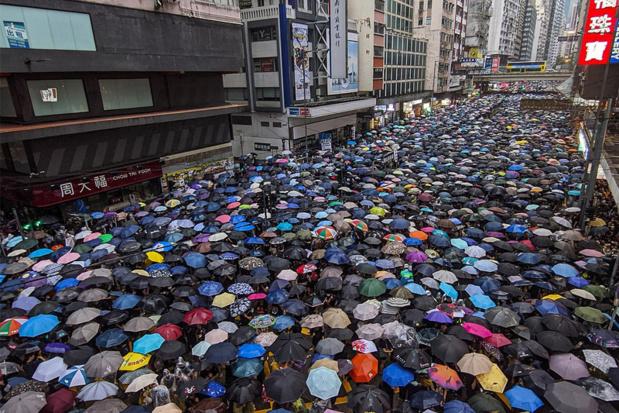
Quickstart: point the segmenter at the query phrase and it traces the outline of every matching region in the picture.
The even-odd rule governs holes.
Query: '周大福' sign
[[[579,65],[603,65],[613,61],[611,60],[611,53],[615,48],[615,37],[617,2],[619,0],[590,0],[586,18],[579,59]],[[613,57],[619,64],[619,48]]]

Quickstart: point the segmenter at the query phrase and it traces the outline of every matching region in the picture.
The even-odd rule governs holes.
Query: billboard
[[[295,100],[302,100],[311,98],[310,85],[310,77],[308,49],[309,44],[308,37],[308,25],[292,22],[293,51],[294,84],[295,94]]]
[[[614,36],[616,25],[617,0],[590,0],[586,17],[584,30],[578,64],[581,65],[604,65],[608,63],[614,44]]]
[[[500,57],[493,57],[492,60],[491,73],[496,73],[499,71],[500,61]]]
[[[330,0],[330,24],[329,28],[330,42],[330,51],[331,77],[340,79],[347,77],[347,70],[346,66],[347,62],[347,29],[346,6],[346,0]]]
[[[347,72],[345,77],[341,78],[330,77],[327,83],[327,91],[329,95],[357,92],[359,87],[358,82],[359,78],[358,65],[359,58],[358,53],[358,34],[354,33],[349,33],[347,43],[348,52],[347,55]],[[329,62],[330,69],[333,66]]]

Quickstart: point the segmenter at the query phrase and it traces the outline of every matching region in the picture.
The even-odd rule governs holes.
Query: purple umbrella
[[[564,379],[573,381],[583,377],[589,377],[590,375],[586,363],[571,353],[565,353],[561,354],[551,355],[549,363],[550,369],[555,372]]]
[[[192,242],[197,243],[201,243],[208,242],[210,237],[210,234],[206,234],[202,233],[197,235],[192,239]]]
[[[424,318],[425,319],[432,322],[443,323],[453,323],[453,319],[447,315],[437,310],[438,311],[432,311],[427,314]]]
[[[409,252],[406,256],[406,260],[412,263],[421,263],[425,262],[428,258],[428,256],[424,253],[420,251],[417,250]]]
[[[40,303],[40,302],[41,301],[34,297],[22,297],[13,302],[12,307],[13,308],[18,308],[22,309],[27,312],[28,312],[35,306]]]

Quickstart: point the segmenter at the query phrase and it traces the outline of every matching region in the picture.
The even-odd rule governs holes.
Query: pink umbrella
[[[425,228],[421,228],[421,232],[422,231],[426,233],[431,233],[436,229],[432,227],[423,227]]]
[[[484,338],[484,341],[488,343],[497,348],[508,345],[513,344],[509,339],[502,334],[500,333],[495,333],[497,334],[492,334],[490,337]]]
[[[83,272],[76,277],[76,279],[81,281],[86,279],[92,276],[92,271],[88,270],[90,271],[87,271]]]
[[[77,260],[80,256],[80,254],[73,252],[71,252],[64,255],[58,259],[57,263],[60,264],[67,264]]]
[[[95,232],[90,234],[84,238],[84,242],[88,242],[88,241],[96,239],[100,236],[103,235],[99,232]]]
[[[462,324],[462,326],[467,332],[473,335],[475,335],[482,338],[488,338],[493,336],[492,332],[485,327],[481,325],[474,323],[470,323],[466,322]]]
[[[54,262],[48,259],[40,261],[33,265],[32,269],[35,271],[39,272],[49,265],[54,264]]]
[[[240,202],[234,202],[230,203],[227,207],[227,209],[234,209],[240,206],[241,205]]]
[[[221,223],[227,223],[230,221],[231,217],[230,215],[221,215],[216,218],[215,217],[215,221],[217,221]]]
[[[584,249],[580,251],[579,250],[579,254],[589,257],[602,257],[604,254],[601,252],[596,250],[590,249]]]

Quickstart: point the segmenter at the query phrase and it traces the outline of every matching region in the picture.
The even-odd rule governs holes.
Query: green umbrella
[[[359,285],[358,289],[360,294],[367,297],[376,297],[382,295],[386,290],[386,285],[381,281],[377,279],[371,278],[373,279],[366,279]]]
[[[112,234],[103,234],[98,237],[98,238],[102,240],[103,243],[107,243],[108,242],[113,238]]]
[[[598,309],[592,307],[586,306],[582,306],[584,307],[579,307],[574,311],[574,315],[584,320],[589,322],[601,324],[607,322],[608,318]]]
[[[73,250],[73,251],[79,254],[87,253],[91,251],[92,249],[92,247],[90,245],[86,244],[78,244]]]
[[[591,284],[590,285],[584,286],[583,289],[591,293],[592,294],[597,298],[605,298],[609,296],[609,292],[605,289],[600,286]]]
[[[506,413],[505,409],[502,403],[493,397],[487,394],[479,393],[467,400],[470,407],[476,412],[491,412]]]
[[[15,250],[19,249],[23,249],[27,250],[37,245],[38,245],[38,241],[36,239],[32,238],[26,238],[17,244],[12,248]]]

